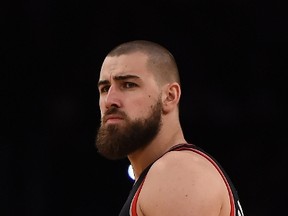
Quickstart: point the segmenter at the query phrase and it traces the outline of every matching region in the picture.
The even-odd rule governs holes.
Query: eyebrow
[[[112,79],[116,80],[120,80],[135,79],[140,79],[140,77],[135,75],[117,75],[112,77],[114,78]],[[98,87],[102,85],[105,85],[110,83],[109,80],[99,80],[98,85]]]

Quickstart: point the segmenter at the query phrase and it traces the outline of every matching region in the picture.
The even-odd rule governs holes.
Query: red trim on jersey
[[[145,180],[146,176],[145,177],[142,182],[138,189],[137,190],[133,198],[130,208],[130,215],[133,216],[137,216],[137,203],[139,195]]]

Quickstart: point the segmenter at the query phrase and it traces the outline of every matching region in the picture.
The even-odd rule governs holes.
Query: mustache
[[[108,116],[113,114],[123,118],[126,118],[127,117],[126,113],[120,110],[116,107],[112,107],[108,109],[104,114],[102,118],[102,121],[108,118]]]

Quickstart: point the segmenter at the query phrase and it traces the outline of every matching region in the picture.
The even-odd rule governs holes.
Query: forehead
[[[102,65],[100,73],[100,79],[108,79],[111,77],[122,75],[136,75],[140,77],[150,76],[153,74],[149,72],[147,65],[147,61],[148,57],[144,54],[139,52],[134,52],[136,53],[125,54],[118,56],[110,56],[106,57]]]

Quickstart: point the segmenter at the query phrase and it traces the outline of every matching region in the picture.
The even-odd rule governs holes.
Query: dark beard
[[[129,120],[127,116],[123,113],[119,111],[117,107],[113,107],[107,111],[111,114],[121,114],[126,122],[126,126],[122,127],[118,125],[112,125],[104,126],[102,123],[98,131],[96,139],[96,146],[100,154],[109,159],[120,159],[124,158],[128,155],[139,149],[143,148],[149,144],[155,137],[158,133],[160,129],[162,124],[161,120],[162,108],[162,104],[160,98],[157,103],[152,107],[150,115],[144,119]]]

